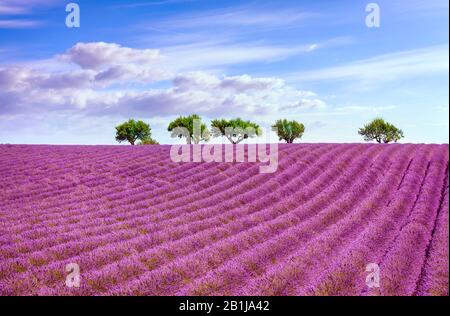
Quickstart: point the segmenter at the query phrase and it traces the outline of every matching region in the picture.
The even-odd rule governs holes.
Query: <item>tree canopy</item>
[[[212,132],[213,137],[219,137],[224,136],[233,144],[237,144],[244,140],[244,139],[251,138],[262,135],[262,131],[259,126],[255,123],[248,121],[244,121],[239,118],[230,120],[222,119],[216,119],[211,122]]]
[[[151,139],[151,129],[149,125],[142,121],[135,121],[134,119],[130,119],[130,120],[121,124],[116,127],[116,140],[120,143],[124,141],[128,141],[131,145],[135,145],[136,141],[139,140],[143,141],[144,140]]]
[[[170,123],[168,127],[168,131],[171,132],[171,137],[174,138],[178,137],[181,138],[185,137],[187,144],[192,144],[190,143],[198,144],[202,141],[208,141],[210,137],[209,135],[209,131],[206,126],[202,121],[201,117],[196,114],[194,114],[187,117],[181,116],[176,119]]]
[[[293,143],[295,139],[300,138],[302,137],[304,132],[305,132],[305,127],[302,123],[298,123],[298,122],[294,120],[290,121],[284,119],[282,120],[278,120],[272,127],[277,130],[276,131],[278,135],[280,141],[283,140],[287,142],[288,143]]]
[[[138,145],[159,145],[159,141],[158,143],[155,139],[151,138],[147,138],[149,139],[144,139],[139,142]]]
[[[399,129],[392,124],[385,121],[381,118],[376,118],[362,128],[360,128],[358,133],[363,136],[365,141],[371,141],[375,140],[379,143],[385,143],[396,142],[400,140],[400,139],[404,137],[403,130]]]

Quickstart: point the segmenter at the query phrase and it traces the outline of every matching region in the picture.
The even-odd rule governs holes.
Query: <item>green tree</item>
[[[151,138],[144,139],[139,142],[138,145],[159,145],[159,142],[158,142],[154,139],[150,137]]]
[[[305,131],[305,127],[302,123],[298,123],[298,122],[294,120],[290,121],[284,119],[282,120],[278,120],[272,127],[277,130],[276,131],[278,135],[280,141],[283,140],[287,142],[288,143],[293,143],[296,138],[300,139],[303,135]]]
[[[212,132],[213,137],[220,137],[224,136],[233,144],[237,144],[244,140],[244,139],[251,138],[262,135],[262,131],[258,125],[249,121],[244,121],[239,118],[230,120],[220,119],[216,119],[211,122]]]
[[[374,140],[380,143],[398,142],[400,139],[404,137],[403,130],[399,129],[392,124],[385,121],[381,118],[376,118],[362,128],[360,128],[358,133],[363,136],[365,141],[370,141]]]
[[[116,140],[120,143],[124,141],[128,141],[131,145],[135,145],[137,140],[143,140],[151,138],[151,130],[150,126],[142,121],[135,121],[134,119],[130,119],[130,120],[121,124],[116,127]]]
[[[196,114],[194,114],[187,117],[180,116],[175,120],[170,123],[168,127],[168,131],[171,132],[171,137],[174,138],[178,137],[181,138],[185,137],[187,144],[192,144],[190,143],[198,144],[202,141],[208,141],[210,138],[209,131],[206,126],[206,125],[202,123],[201,117]]]

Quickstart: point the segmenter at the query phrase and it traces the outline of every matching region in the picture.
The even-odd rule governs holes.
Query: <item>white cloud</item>
[[[227,89],[237,93],[247,91],[262,91],[283,88],[284,84],[283,80],[275,78],[257,78],[255,79],[248,75],[242,75],[240,76],[235,76],[226,78],[221,82],[219,87],[223,89]]]
[[[226,90],[234,93],[238,93],[252,91],[261,91],[280,88],[285,84],[281,79],[273,78],[253,78],[248,75],[235,76],[227,77],[222,80],[215,76],[207,73],[197,71],[199,72],[192,72],[178,75],[174,78],[173,82],[176,89],[180,91],[183,91],[195,89],[222,90]]]
[[[78,43],[75,45],[64,54],[58,56],[59,60],[73,63],[79,66],[83,69],[92,70],[97,72],[94,79],[98,82],[104,84],[122,82],[144,82],[148,83],[170,78],[171,74],[167,69],[166,59],[157,49],[135,49],[121,46],[114,43],[95,42],[93,43]]]
[[[196,113],[213,116],[235,113],[239,114],[265,115],[285,110],[293,112],[310,108],[324,107],[324,103],[312,92],[295,89],[278,78],[254,78],[246,74],[238,76],[217,76],[210,73],[197,71],[172,75],[164,70],[166,59],[156,50],[127,48],[116,44],[102,43],[79,43],[55,59],[48,60],[38,68],[32,67],[36,63],[0,68],[0,98],[1,102],[0,113],[4,114],[47,111],[69,111],[99,116],[116,115],[123,116],[138,115],[166,116],[182,114]],[[170,87],[156,89],[147,82],[166,81],[172,78]],[[133,86],[132,82],[137,83],[145,82],[144,86]],[[63,63],[73,63],[72,67],[64,68]]]
[[[300,109],[312,109],[316,108],[318,109],[322,109],[326,107],[326,103],[320,99],[318,98],[310,98],[306,97],[301,99],[297,102],[291,105],[289,105],[281,107],[281,110],[287,111],[292,110],[294,111]]]
[[[286,85],[282,80],[274,78],[253,78],[247,75],[220,78],[210,74],[199,72],[177,75],[173,81],[173,87],[166,89],[152,89],[141,92],[133,91],[124,93],[108,103],[91,102],[95,107],[87,111],[93,114],[119,114],[124,115],[128,113],[161,116],[196,113],[208,116],[228,116],[232,113],[236,115],[266,115],[278,113],[287,109],[291,112],[326,106],[324,102],[317,99],[311,101],[310,97],[316,95],[308,91],[301,91]]]
[[[53,89],[57,90],[62,89],[77,89],[89,86],[92,82],[94,78],[94,72],[87,70],[77,70],[70,72],[66,73],[50,74],[39,74],[30,76],[28,79],[29,86],[41,89]]]
[[[107,66],[125,64],[138,64],[145,66],[154,64],[162,59],[159,51],[154,49],[135,49],[121,46],[114,43],[95,42],[91,43],[78,43],[75,45],[64,54],[59,56],[61,59],[70,61],[86,69],[98,69]]]

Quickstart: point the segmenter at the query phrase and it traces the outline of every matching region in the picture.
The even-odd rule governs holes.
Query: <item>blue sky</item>
[[[143,0],[75,1],[81,8],[81,28],[67,28],[65,6],[70,1],[50,0],[0,0],[0,143],[95,144],[114,144],[114,126],[131,117],[149,122],[155,138],[163,143],[174,143],[166,129],[170,120],[181,114],[199,113],[207,121],[218,117],[251,119],[266,128],[279,118],[297,119],[307,126],[302,142],[359,142],[358,128],[374,117],[381,116],[404,130],[406,138],[402,142],[448,143],[449,82],[448,67],[448,1],[389,0],[375,1],[380,7],[380,28],[368,28],[365,22],[367,1],[269,1]]]

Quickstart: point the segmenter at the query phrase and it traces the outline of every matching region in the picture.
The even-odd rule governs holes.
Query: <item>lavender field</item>
[[[56,146],[0,145],[0,295],[449,295],[449,214],[448,145],[380,144],[298,144],[280,145],[278,172],[260,175],[257,163],[172,163],[168,146]],[[79,288],[66,286],[66,264],[75,263],[81,268],[81,284]],[[367,287],[366,265],[377,263],[380,269],[380,287]]]

